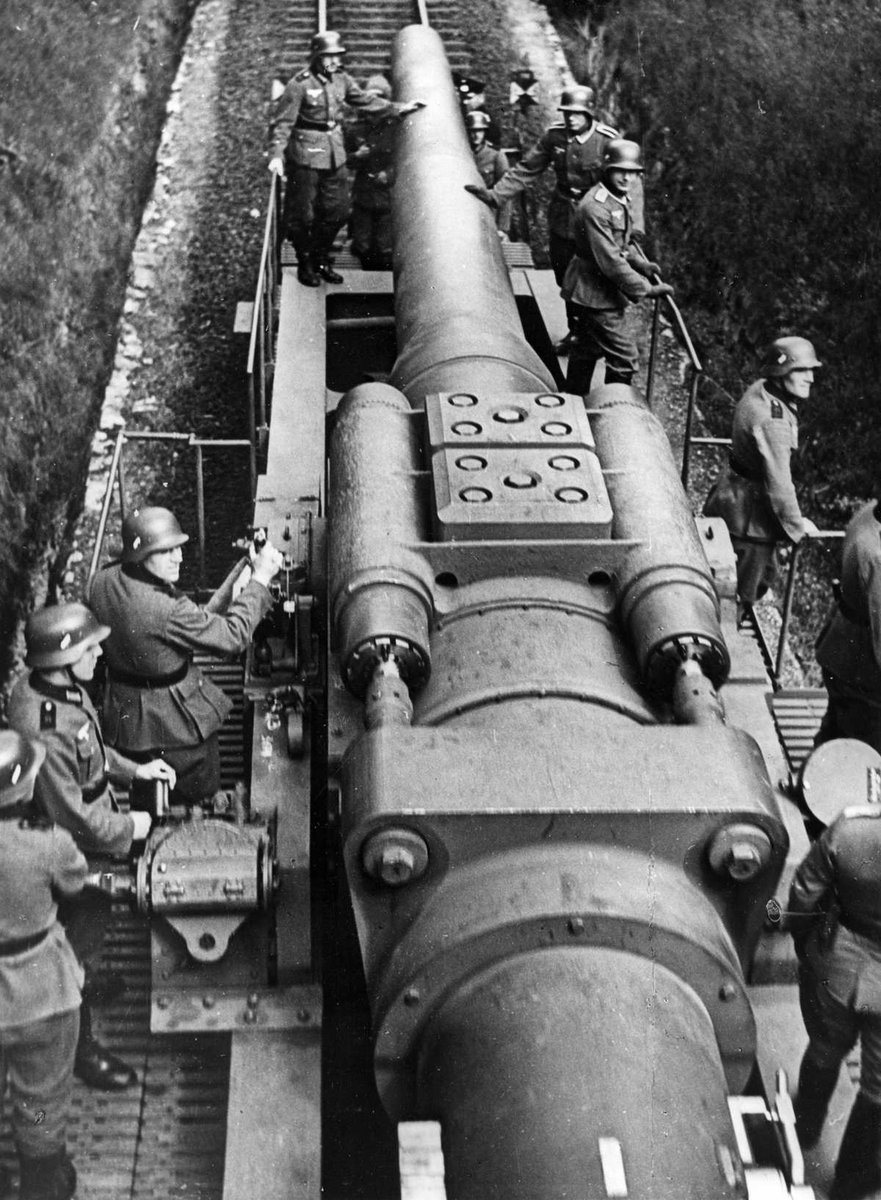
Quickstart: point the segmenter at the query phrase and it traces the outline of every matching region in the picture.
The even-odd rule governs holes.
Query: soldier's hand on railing
[[[807,517],[803,516],[802,520],[805,534],[809,537],[816,535],[820,532],[814,521]]]
[[[285,178],[284,163],[282,156],[275,156],[270,161],[268,165],[269,171],[278,175],[283,179]]]
[[[672,296],[674,292],[672,285],[664,283],[652,284],[646,293],[646,298],[655,298],[665,296]]]

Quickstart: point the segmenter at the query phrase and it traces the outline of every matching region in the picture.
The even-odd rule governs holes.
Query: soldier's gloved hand
[[[133,841],[142,841],[146,839],[149,834],[152,823],[152,818],[149,812],[137,811],[129,813],[134,824]]]
[[[264,586],[268,586],[271,581],[280,570],[283,564],[283,555],[267,540],[256,556],[253,563],[253,578]]]
[[[491,209],[495,211],[498,207],[498,203],[492,191],[480,185],[464,185],[464,189],[470,194],[475,196]]]
[[[284,167],[284,162],[282,156],[275,156],[270,161],[268,165],[269,171],[279,175],[283,180],[285,176]]]
[[[630,241],[641,247],[644,244],[646,237],[645,231],[635,229],[630,232]]]
[[[138,766],[134,774],[134,778],[145,780],[162,780],[168,783],[169,788],[174,788],[176,784],[176,773],[173,767],[162,759],[155,759]]]
[[[664,283],[652,284],[646,293],[646,298],[655,298],[665,296],[672,296],[674,292],[672,285]]]

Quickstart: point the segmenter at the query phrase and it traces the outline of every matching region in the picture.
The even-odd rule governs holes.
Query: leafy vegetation
[[[11,0],[0,6],[0,177],[0,239],[4,247],[0,285],[0,549],[0,678],[11,665],[11,638],[29,604],[31,584],[80,505],[94,421],[112,365],[114,331],[122,303],[131,248],[150,183],[154,150],[193,0]]]
[[[881,7],[869,0],[682,0],[673,7],[662,0],[624,0],[618,4],[573,0],[550,0],[575,72],[616,98],[622,126],[645,146],[655,252],[673,282],[709,373],[723,388],[704,388],[700,404],[714,434],[730,431],[731,401],[756,374],[760,347],[779,334],[798,332],[813,340],[825,365],[800,416],[803,448],[795,472],[804,508],[824,527],[840,527],[879,481],[881,434],[877,396],[881,349],[878,313],[881,300],[881,209],[877,197],[881,134],[877,116],[881,94]],[[829,593],[821,583],[814,602],[807,587],[804,604],[825,606]]]

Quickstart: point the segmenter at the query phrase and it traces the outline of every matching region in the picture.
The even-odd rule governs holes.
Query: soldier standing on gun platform
[[[317,287],[321,282],[342,283],[342,276],[332,268],[331,253],[335,237],[348,218],[350,209],[350,176],[347,169],[342,120],[346,104],[374,117],[389,114],[400,118],[425,106],[421,99],[403,103],[363,91],[342,68],[342,58],[346,51],[338,32],[326,31],[312,37],[309,66],[294,76],[276,103],[271,123],[272,145],[269,169],[287,178],[282,226],[284,235],[293,243],[298,259],[298,280],[306,286]]]

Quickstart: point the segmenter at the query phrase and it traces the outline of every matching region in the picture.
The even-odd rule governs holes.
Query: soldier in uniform
[[[178,803],[197,804],[218,791],[220,784],[219,728],[232,709],[228,697],[191,662],[195,650],[230,658],[243,653],[258,623],[274,603],[268,586],[282,565],[282,556],[267,540],[253,561],[251,578],[223,614],[200,607],[176,589],[182,561],[181,547],[189,540],[169,509],[147,506],[128,515],[122,526],[122,560],[111,563],[95,574],[89,602],[98,619],[111,628],[105,648],[109,676],[104,705],[104,732],[107,743],[138,763],[161,757],[174,768],[177,778],[174,794]]]
[[[638,368],[638,346],[627,312],[629,303],[672,293],[671,285],[651,282],[649,277],[661,274],[658,264],[649,262],[633,243],[633,217],[630,195],[633,183],[643,171],[638,144],[620,139],[610,142],[604,156],[603,181],[593,186],[579,203],[575,217],[575,251],[564,277],[562,293],[569,303],[575,336],[570,355],[566,387],[573,392],[585,395],[590,389],[594,369],[600,358],[605,360],[605,381],[629,384]]]
[[[347,169],[342,120],[345,104],[375,116],[394,115],[399,118],[424,106],[421,100],[403,103],[363,91],[342,68],[342,57],[346,52],[338,33],[329,31],[313,36],[309,66],[294,76],[276,103],[271,123],[272,148],[269,169],[287,178],[282,230],[297,252],[299,281],[307,286],[318,286],[322,278],[331,283],[342,283],[342,277],[333,269],[330,256],[335,237],[348,218],[350,206],[350,177]]]
[[[75,897],[83,887],[88,865],[68,833],[40,817],[29,802],[45,752],[42,745],[11,730],[0,731],[0,997],[0,1106],[8,1086],[12,1107],[11,1126],[20,1165],[20,1200],[67,1200],[75,1194],[77,1175],[66,1149],[66,1127],[72,1090],[74,1057],[78,1036],[82,971],[57,918],[57,897]]]
[[[347,143],[350,147],[348,163],[354,172],[352,186],[352,207],[349,226],[353,252],[365,270],[392,270],[392,243],[391,194],[394,143],[398,118],[394,113],[377,115],[367,113],[347,130]],[[365,92],[387,99],[391,97],[391,85],[383,75],[369,77],[365,85]]]
[[[173,769],[161,761],[138,764],[105,747],[96,712],[85,686],[92,681],[103,641],[110,633],[83,604],[73,603],[40,609],[29,617],[25,630],[27,674],[17,681],[10,698],[8,715],[11,726],[24,736],[38,738],[47,751],[33,795],[38,809],[72,836],[79,849],[90,858],[92,870],[112,865],[108,860],[128,856],[133,840],[146,838],[151,822],[148,813],[123,814],[118,808],[112,787],[128,788],[134,778],[175,780]],[[99,1043],[92,1032],[91,1003],[104,990],[95,969],[111,918],[111,901],[103,892],[92,891],[62,905],[61,918],[71,944],[86,974],[74,1073],[88,1085],[105,1090],[122,1090],[136,1081],[135,1071]]]
[[[563,122],[550,127],[539,140],[505,176],[489,190],[476,193],[493,207],[510,200],[537,181],[549,167],[557,178],[548,208],[549,258],[557,283],[562,286],[567,268],[576,251],[574,225],[576,208],[583,197],[601,179],[605,153],[611,141],[621,138],[618,130],[595,119],[595,93],[589,86],[579,85],[563,91],[558,109],[563,115]],[[640,240],[644,233],[643,197],[641,180],[635,180],[631,200],[632,238]],[[557,348],[558,353],[568,352],[574,332],[570,315],[570,333]]]
[[[847,526],[842,553],[842,568],[837,600],[817,644],[817,659],[822,669],[828,696],[828,706],[815,743],[819,745],[834,738],[857,738],[881,752],[881,522],[879,518],[879,500],[862,506]]]
[[[779,542],[797,543],[807,534],[817,531],[814,523],[801,514],[791,475],[791,455],[798,445],[797,403],[809,396],[816,368],[821,365],[810,342],[803,337],[791,336],[775,339],[767,353],[762,377],[749,387],[735,408],[729,461],[706,500],[703,515],[724,517],[737,558],[737,591],[741,608],[749,608],[773,586],[777,573],[777,546]]]
[[[483,110],[477,109],[465,114],[465,126],[477,167],[486,188],[490,189],[503,178],[509,168],[507,156],[488,141],[488,133],[491,122],[489,114]],[[502,201],[496,210],[496,222],[499,233],[507,236],[510,230],[511,218],[511,201]]]
[[[878,1159],[881,1148],[881,808],[876,805],[848,808],[823,832],[795,873],[789,896],[787,926],[792,934],[800,965],[800,1002],[809,1042],[801,1064],[795,1108],[797,1128],[802,1145],[807,1148],[818,1142],[842,1062],[859,1039],[861,1047],[860,1087],[845,1129],[836,1164],[831,1200],[852,1200],[869,1195],[881,1185]]]

